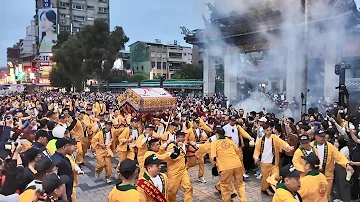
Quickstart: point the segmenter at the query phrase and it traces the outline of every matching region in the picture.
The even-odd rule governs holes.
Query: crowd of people
[[[227,202],[238,196],[242,202],[247,201],[245,189],[246,182],[253,173],[261,182],[260,192],[265,195],[273,195],[273,201],[300,201],[323,202],[331,200],[349,202],[360,198],[359,176],[360,166],[360,134],[357,120],[347,113],[346,108],[335,105],[321,114],[317,107],[309,108],[307,114],[303,114],[301,120],[296,121],[291,117],[276,117],[274,113],[264,110],[246,112],[233,106],[226,106],[221,98],[206,96],[202,98],[189,97],[179,100],[175,108],[157,112],[144,114],[127,107],[120,108],[117,104],[117,95],[105,93],[75,93],[42,92],[30,95],[11,95],[1,98],[1,123],[0,154],[1,188],[0,193],[6,201],[61,201],[76,202],[75,187],[79,184],[78,175],[83,174],[84,158],[89,153],[96,158],[95,177],[100,179],[103,169],[106,183],[112,183],[112,175],[122,180],[110,191],[108,202],[125,201],[164,201],[175,202],[177,193],[181,186],[184,193],[184,201],[188,202],[193,200],[193,188],[188,169],[198,165],[198,182],[205,183],[204,168],[205,160],[209,159],[213,166],[212,173],[220,178],[215,188],[221,195],[222,200]],[[112,173],[112,158],[116,158],[119,162],[116,168],[116,173]]]

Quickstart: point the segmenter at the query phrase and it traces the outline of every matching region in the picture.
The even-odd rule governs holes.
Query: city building
[[[7,80],[11,83],[14,83],[15,81],[15,76],[17,73],[22,71],[22,65],[20,62],[21,58],[20,57],[20,47],[21,39],[20,42],[13,45],[13,47],[8,47],[7,50],[7,66],[9,74],[9,79]]]
[[[164,75],[168,80],[175,72],[180,69],[183,64],[192,64],[193,60],[192,55],[192,48],[178,45],[175,40],[173,44],[165,45],[167,44],[162,44],[160,40],[156,40],[156,42],[148,42],[138,41],[130,45],[130,67],[134,73],[143,73],[151,79],[157,79]]]
[[[109,0],[46,0],[51,3],[52,8],[57,8],[58,33],[64,31],[68,32],[75,33],[81,30],[81,28],[87,25],[92,25],[95,19],[100,19],[108,23],[110,18],[109,11]],[[39,9],[46,7],[44,0],[37,0],[36,8]]]

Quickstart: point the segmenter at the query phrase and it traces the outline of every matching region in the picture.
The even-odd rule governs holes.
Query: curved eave
[[[346,27],[351,27],[355,25],[360,24],[360,10],[359,12],[355,6],[354,8],[349,11],[339,15],[329,18],[321,20],[309,22],[309,26],[317,26],[326,23],[330,23],[334,20],[341,18],[346,18],[347,22]],[[263,30],[253,30],[255,31],[241,30],[238,31],[222,34],[225,35],[220,38],[216,37],[217,38],[213,38],[210,36],[204,36],[204,38],[206,37],[208,42],[209,41],[215,41],[220,39],[224,39],[244,36],[258,34],[263,32]],[[199,38],[194,35],[190,35],[192,36],[185,36],[184,39],[187,43],[192,44],[201,44],[206,42],[199,40]],[[274,27],[267,30],[265,31],[272,31],[279,30],[281,26],[274,26]],[[303,21],[302,23],[297,24],[297,26],[302,26],[304,25]]]

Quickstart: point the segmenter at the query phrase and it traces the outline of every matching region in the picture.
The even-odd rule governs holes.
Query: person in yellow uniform
[[[175,142],[176,138],[176,135],[175,134],[178,128],[178,124],[174,122],[173,122],[168,126],[168,130],[164,132],[161,136],[162,145],[163,144],[169,144],[171,142]]]
[[[279,161],[280,157],[279,156],[280,150],[288,151],[292,151],[294,148],[290,146],[284,141],[277,136],[272,133],[272,128],[270,125],[266,125],[263,127],[265,135],[257,140],[253,157],[256,164],[260,164],[261,173],[262,175],[261,192],[266,195],[270,195],[267,191],[268,189],[272,192],[274,192],[267,181],[267,178],[273,174],[279,172]]]
[[[324,174],[322,174],[319,170],[320,161],[318,157],[313,153],[311,153],[306,156],[302,156],[302,159],[304,159],[303,169],[306,174],[305,176],[300,179],[301,183],[301,186],[299,191],[297,192],[299,193],[301,197],[303,202],[326,202],[328,201],[327,196],[327,189],[328,183],[326,178]]]
[[[198,164],[199,165],[198,176],[198,182],[206,183],[206,181],[203,176],[204,176],[204,156],[196,156],[196,152],[198,149],[198,147],[190,144],[188,147],[186,155],[187,155],[187,167],[188,169],[197,165]],[[207,134],[203,133],[199,126],[201,120],[197,119],[196,118],[193,122],[193,126],[186,131],[186,138],[185,143],[188,144],[191,142],[196,142],[197,144],[201,144],[205,143],[207,139]]]
[[[299,141],[300,145],[298,149],[295,151],[292,162],[295,167],[298,171],[302,172],[302,176],[306,174],[304,170],[304,159],[301,157],[306,156],[314,152],[314,150],[312,146],[310,145],[311,141],[310,137],[308,135],[304,134],[299,137]]]
[[[163,202],[167,201],[168,183],[168,179],[166,175],[160,172],[160,165],[162,161],[154,154],[153,154],[149,156],[144,160],[144,166],[146,170],[137,183],[137,189],[143,196],[146,200],[148,202]]]
[[[112,168],[111,159],[113,155],[111,148],[112,141],[111,138],[112,137],[111,133],[112,123],[111,121],[107,121],[105,124],[105,128],[97,133],[92,139],[91,144],[92,148],[94,148],[96,152],[96,160],[97,162],[95,170],[95,177],[99,178],[100,173],[105,167],[105,179],[106,183],[110,183],[113,181],[110,179],[112,172]]]
[[[81,119],[80,118],[85,112],[80,113],[79,111],[77,114],[78,118],[74,118],[76,122],[75,126],[74,127],[70,132],[70,133],[74,139],[75,138],[77,142],[77,146],[76,153],[75,162],[79,165],[83,165],[84,157],[85,156],[84,151],[82,147],[82,142],[85,142],[85,137],[86,139],[84,132],[86,130],[86,126],[84,125],[83,124]]]
[[[34,140],[35,142],[36,135],[36,131],[30,131],[28,135],[27,136],[26,140],[22,145],[23,148],[22,149],[23,152],[27,150],[32,147]]]
[[[149,156],[153,154],[155,154],[160,160],[164,161],[170,159],[171,154],[174,153],[174,150],[172,150],[169,152],[165,152],[166,147],[165,149],[164,145],[161,145],[161,140],[158,138],[153,138],[148,141],[148,149],[145,153],[144,155],[144,159],[145,159]]]
[[[214,144],[212,144],[211,154],[211,158],[215,162],[221,177],[220,182],[220,188],[222,197],[222,201],[226,202],[230,202],[233,191],[231,183],[232,178],[234,178],[234,185],[236,190],[239,195],[241,202],[245,202],[247,201],[246,197],[245,186],[242,175],[242,164],[240,158],[240,153],[239,148],[231,139],[225,138],[225,130],[220,127],[215,129],[215,133],[217,137],[217,139]]]
[[[167,160],[167,164],[168,186],[168,202],[176,202],[176,195],[180,186],[180,184],[184,191],[184,202],[192,202],[193,192],[193,188],[190,182],[190,176],[186,168],[186,164],[185,160],[186,154],[186,145],[184,144],[185,138],[185,132],[180,130],[176,132],[176,141],[168,144],[166,150],[167,152],[176,151],[171,159]]]
[[[273,197],[272,201],[275,202],[302,202],[302,199],[298,191],[300,188],[301,183],[300,182],[300,171],[296,170],[296,168],[292,165],[286,165],[280,169],[280,174],[281,180],[276,186],[276,191]]]
[[[330,199],[330,196],[332,188],[334,176],[335,163],[339,164],[340,165],[345,168],[346,168],[347,171],[354,172],[353,168],[351,167],[347,158],[341,153],[337,150],[335,146],[325,140],[325,136],[326,134],[324,131],[320,130],[316,130],[315,133],[315,141],[312,142],[311,145],[314,149],[314,153],[319,157],[320,161],[320,166],[319,168],[320,172],[324,173],[328,181],[327,192],[327,198]]]
[[[149,125],[146,125],[143,134],[140,135],[136,142],[136,146],[138,150],[137,154],[137,158],[140,169],[139,176],[141,177],[144,173],[145,169],[144,168],[144,162],[145,158],[144,156],[146,152],[148,149],[148,141],[154,138],[158,138],[157,134],[155,133],[154,132],[155,126],[151,124],[147,124]]]
[[[146,202],[146,200],[139,191],[138,192],[135,186],[134,186],[136,181],[135,179],[138,175],[138,173],[137,166],[135,161],[130,159],[124,159],[120,164],[119,171],[122,182],[114,187],[109,194],[108,198],[108,202],[117,202],[121,201],[132,202]]]
[[[131,121],[131,125],[125,128],[124,128],[123,132],[119,135],[118,141],[119,139],[118,154],[118,159],[119,163],[116,169],[118,171],[121,161],[127,158],[132,159],[136,158],[135,157],[135,153],[134,148],[136,146],[134,143],[138,138],[140,134],[139,129],[138,131],[139,125],[139,121],[135,116]]]

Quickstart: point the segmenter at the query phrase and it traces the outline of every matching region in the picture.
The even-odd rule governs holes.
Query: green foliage
[[[63,72],[64,68],[60,66],[62,65],[58,65],[57,67],[53,67],[51,70],[49,77],[51,82],[51,85],[55,87],[66,88],[68,92],[69,91],[70,91],[72,85],[72,81],[68,78],[64,71]]]
[[[115,83],[119,82],[126,81],[130,78],[129,77],[126,71],[124,70],[112,70],[112,71],[109,78],[108,79],[109,82],[111,83]]]
[[[181,66],[180,70],[177,71],[173,74],[172,79],[203,79],[203,67],[199,66],[197,66],[190,64],[185,64]]]
[[[129,82],[136,82],[145,80],[149,79],[145,74],[139,73],[137,73],[135,74],[129,78]]]
[[[90,78],[95,78],[100,81],[98,82],[114,80],[124,80],[128,77],[123,72],[119,72],[116,70],[112,70],[118,52],[125,47],[125,43],[130,39],[125,34],[122,27],[115,27],[114,31],[110,32],[108,24],[101,20],[95,20],[93,25],[86,26],[79,32],[76,35],[70,36],[66,33],[59,33],[58,38],[57,45],[53,47],[53,61],[57,63],[57,68],[52,72],[51,83],[58,85],[58,87],[66,87],[67,82],[62,83],[57,81],[56,76],[57,75],[62,78],[67,78],[78,91],[81,91],[83,86],[83,82]]]

